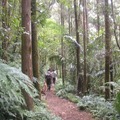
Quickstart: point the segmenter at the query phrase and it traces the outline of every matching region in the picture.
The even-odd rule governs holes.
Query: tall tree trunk
[[[108,0],[105,0],[105,83],[109,82],[109,77],[110,73],[109,75],[110,71],[109,73],[110,69],[110,51],[111,53],[110,48],[110,35],[111,37],[110,32],[110,27],[109,12],[109,7]],[[109,87],[108,84],[105,89],[105,99],[109,99],[110,98],[110,94]]]
[[[86,60],[86,49],[87,35],[87,28],[86,21],[87,23],[86,18],[86,0],[84,0],[83,3],[83,38],[84,52],[84,79],[83,77],[84,85],[84,91],[82,92],[86,93],[87,89],[87,79],[86,74],[87,70],[85,69],[87,69]]]
[[[68,23],[69,31],[69,35],[71,35],[71,19],[70,8],[68,8]]]
[[[78,15],[77,19],[78,17],[78,26],[81,26],[80,30],[81,28],[82,30],[82,23],[83,25],[81,18],[82,20],[82,11],[81,10],[82,0],[79,0],[78,13],[77,17]]]
[[[75,17],[75,21],[76,35],[76,40],[79,45],[79,35],[78,25],[78,21],[77,17],[78,19],[77,11],[77,7],[76,0],[74,0],[74,7]],[[80,69],[80,50],[79,46],[76,46],[76,50],[77,60],[77,77],[79,75]]]
[[[90,74],[89,76],[90,68],[90,63],[89,65],[90,61],[88,59],[87,61],[87,56],[89,52],[89,50],[87,51],[88,48],[87,47],[89,43],[89,29],[88,16],[88,11],[87,7],[88,9],[87,4],[86,2],[85,12],[86,16],[86,74],[87,84],[86,88],[87,86],[87,92],[89,92],[90,86]],[[88,74],[87,75],[87,73],[88,73]]]
[[[28,75],[32,82],[33,80],[32,64],[32,47],[31,32],[31,0],[22,0],[22,26],[24,30],[24,31],[22,35],[22,72],[27,75]],[[27,106],[28,110],[33,110],[34,105],[33,104],[33,100],[23,89],[23,92]]]
[[[81,92],[81,85],[82,83],[79,75],[80,71],[80,50],[79,46],[76,46],[76,52],[77,66],[77,76],[78,80],[77,91],[78,93]],[[76,0],[74,0],[74,7],[75,21],[76,35],[76,40],[78,44],[80,43],[79,40],[79,35],[78,24],[78,20],[77,9],[77,5]]]
[[[99,0],[95,1],[97,2],[97,27],[98,35],[99,37],[100,27],[100,23],[99,10]]]
[[[113,71],[113,69],[114,71],[113,66],[112,53],[111,51],[110,64],[110,81],[113,82],[114,80]],[[111,97],[113,97],[113,86],[112,84],[110,90],[111,88]]]
[[[4,31],[3,32],[4,35],[2,41],[2,51],[3,49],[2,55],[2,59],[5,59],[3,60],[8,61],[7,48],[8,50],[8,0],[2,0],[2,27]]]
[[[113,58],[112,58],[113,56],[112,56],[112,51],[111,51],[111,55],[110,55],[110,80],[112,82],[114,81],[113,71],[114,69],[113,68],[114,66],[113,66]],[[118,45],[117,46],[119,47],[120,50],[120,47],[118,42],[118,39],[119,37],[116,36],[116,30],[115,30],[115,16],[114,17],[113,0],[111,0],[112,17],[113,17],[113,22],[114,22],[114,35],[116,36],[115,38]],[[111,85],[111,91],[112,91],[111,98],[113,96],[113,86]],[[111,41],[110,41],[110,44],[111,44]],[[117,38],[116,37],[117,37]]]
[[[39,83],[40,77],[39,66],[39,62],[38,47],[37,34],[36,19],[36,0],[32,0],[32,15],[31,13],[32,17],[32,60],[33,58],[32,63],[33,67],[32,65],[33,69],[33,76],[37,78],[39,80],[35,82],[34,82],[36,90],[37,89],[39,93],[39,99],[41,99],[41,92]]]
[[[62,80],[64,86],[65,78],[65,65],[64,61],[65,63],[64,56],[64,48],[63,37],[63,33],[61,32],[62,33],[61,40],[61,54],[63,59],[62,62]],[[64,26],[64,17],[63,13],[64,7],[62,3],[61,4],[61,25],[63,30]]]

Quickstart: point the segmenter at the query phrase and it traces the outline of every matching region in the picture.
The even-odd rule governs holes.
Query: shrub
[[[66,98],[70,101],[74,103],[78,103],[79,101],[79,97],[71,93],[67,93],[69,94],[66,94]]]
[[[25,106],[25,102],[22,94],[21,88],[25,90],[30,96],[34,98],[34,97],[38,95],[37,92],[29,78],[17,69],[13,67],[11,67],[5,64],[1,63],[0,64],[0,84],[1,82],[0,87],[0,111],[1,115],[0,113],[0,118],[2,118],[2,120],[11,119],[9,118],[14,119],[18,117],[22,119],[23,118],[23,114],[21,114],[22,112],[21,113],[22,109],[22,106]]]
[[[80,109],[83,108],[88,110],[93,113],[94,116],[100,119],[104,118],[106,119],[113,120],[111,119],[115,118],[116,114],[116,112],[113,106],[113,103],[111,102],[105,101],[105,100],[104,98],[93,95],[88,95],[90,96],[85,96],[80,100],[78,104],[77,104]]]
[[[38,99],[37,98],[38,94],[36,89],[34,87],[32,83],[28,77],[29,76],[24,75],[22,72],[15,68],[2,63],[1,61],[0,63],[0,84],[1,82],[0,87],[0,120],[36,120],[43,120],[41,119],[48,120],[59,120],[61,119],[55,116],[56,115],[51,115],[51,113],[46,110],[45,104],[43,104],[43,102]],[[35,103],[35,107],[34,111],[28,111],[21,106],[26,106],[26,104],[23,97],[22,93],[21,88],[25,90],[33,99]]]

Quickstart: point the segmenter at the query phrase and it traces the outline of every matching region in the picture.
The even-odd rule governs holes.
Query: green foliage
[[[45,26],[46,27],[51,30],[53,30],[50,32],[54,35],[57,34],[55,35],[60,35],[62,31],[62,34],[65,32],[63,27],[61,26],[55,21],[51,19],[47,19]],[[60,31],[61,31],[61,32],[60,33]]]
[[[62,98],[65,98],[72,102],[77,103],[78,103],[79,99],[79,97],[78,97],[74,94],[72,93],[75,93],[75,89],[74,86],[69,83],[68,83],[64,86],[63,86],[60,84],[55,87],[56,91],[56,95]]]
[[[74,86],[68,83],[67,82],[64,86],[60,83],[59,83],[55,86],[56,94],[61,97],[66,97],[64,96],[68,93],[72,93],[76,91],[75,90]]]
[[[61,34],[60,32],[62,28],[61,27],[60,25],[53,20],[49,19],[47,19],[46,21],[46,25],[45,23],[44,27],[41,28],[40,33],[40,38],[39,45],[42,45],[42,49],[43,47],[47,47],[47,49],[49,45],[49,48],[52,44],[57,46],[53,46],[55,47],[59,47],[58,46],[59,41],[58,40]]]
[[[102,97],[94,95],[85,96],[82,98],[79,97],[74,94],[74,87],[68,83],[64,86],[59,82],[58,84],[57,82],[56,89],[57,94],[56,92],[56,94],[60,97],[65,98],[71,101],[72,102],[77,103],[78,106],[80,110],[88,110],[92,113],[95,118],[101,119],[105,118],[103,119],[114,120],[119,120],[119,115],[118,117],[117,110],[119,114],[120,111],[120,94],[116,96],[118,97],[117,98],[115,104],[116,102],[115,106],[116,104],[116,110],[114,106],[114,101],[108,102],[110,101],[107,101]],[[110,83],[114,85],[112,86],[116,86],[116,89],[119,85],[115,83]],[[118,91],[118,89],[115,90]]]
[[[36,22],[38,25],[39,26],[44,26],[46,22],[47,17],[48,19],[49,11],[46,4],[45,3],[38,0],[37,1],[37,17]]]
[[[66,94],[66,98],[70,101],[74,103],[78,103],[79,101],[79,97],[71,93],[67,93],[69,94]]]
[[[50,113],[46,108],[46,104],[42,103],[44,102],[37,101],[36,103],[34,112],[32,111],[27,111],[26,110],[25,115],[27,119],[28,120],[61,120],[61,118],[56,116],[55,115]]]
[[[47,111],[46,106],[42,101],[39,101],[39,99],[37,99],[38,94],[36,89],[34,87],[32,83],[29,78],[17,69],[13,67],[11,67],[7,65],[0,62],[0,84],[1,82],[0,87],[0,120],[27,120],[43,120],[41,119],[48,120],[60,120],[60,118],[59,118]],[[28,111],[23,107],[27,105],[26,104],[22,94],[21,88],[25,90],[34,100],[35,104],[35,108],[34,111]]]
[[[53,63],[57,63],[57,65],[61,65],[62,63],[62,56],[60,55],[54,55],[49,57],[49,61],[51,61]]]
[[[100,119],[104,118],[106,119],[113,120],[114,117],[115,119],[116,113],[116,112],[113,106],[113,103],[111,102],[105,101],[105,100],[104,98],[93,95],[88,95],[90,96],[85,96],[81,99],[80,100],[78,104],[77,104],[80,109],[87,109],[91,112],[92,112],[94,116]]]
[[[59,56],[59,52],[58,52],[60,49],[60,40],[61,32],[60,32],[62,28],[61,27],[60,25],[53,20],[49,19],[47,19],[45,24],[40,30],[38,40],[39,40],[38,43],[40,51],[40,53],[39,53],[41,57],[41,64],[40,62],[41,66],[45,67],[43,66],[47,63],[49,63],[49,57],[51,60],[52,56],[57,56],[59,57],[58,59],[57,60],[59,60],[59,58],[60,58]],[[60,63],[61,62],[57,61],[58,62]],[[43,67],[42,69],[44,69]]]
[[[21,113],[22,109],[22,106],[26,106],[25,103],[22,93],[21,88],[25,90],[30,96],[34,98],[35,97],[38,95],[36,90],[32,84],[32,83],[27,76],[22,73],[17,69],[9,66],[0,62],[0,84],[1,82],[0,87],[0,118],[5,119],[7,119],[6,116],[10,118],[14,118],[14,119],[18,117],[23,118],[24,114],[24,111],[22,115]]]
[[[120,92],[118,92],[116,97],[115,104],[115,108],[120,116]]]
[[[118,82],[111,82],[105,83],[110,85],[113,86],[113,91],[112,91],[114,95],[115,99],[114,104],[114,106],[119,115],[120,115],[120,80],[116,81]]]
[[[6,15],[5,15],[7,20],[6,23],[7,21],[6,25],[8,25],[4,28],[2,25],[2,22],[4,22],[2,19],[3,14],[4,16],[3,12],[0,13],[1,24],[0,31],[0,37],[1,41],[5,40],[6,38],[7,42],[7,47],[6,51],[2,51],[5,49],[3,48],[2,47],[2,42],[0,42],[0,47],[1,45],[0,50],[1,48],[0,55],[1,57],[3,53],[6,52],[7,54],[8,60],[15,60],[15,58],[19,53],[21,48],[20,47],[21,38],[22,30],[23,30],[21,26],[21,18],[20,9],[19,4],[20,6],[20,1],[17,0],[13,2],[13,0],[9,0],[7,6],[8,4],[7,9],[8,9]],[[2,11],[2,4],[0,7],[1,11]]]
[[[71,5],[72,1],[70,0],[57,0],[57,1],[67,7],[70,7],[72,9]]]

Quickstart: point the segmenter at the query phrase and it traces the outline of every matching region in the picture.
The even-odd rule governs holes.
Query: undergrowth
[[[110,102],[106,101],[103,97],[92,95],[88,95],[90,96],[85,96],[79,100],[78,104],[77,104],[81,111],[82,109],[87,110],[88,110],[92,113],[94,117],[99,119],[102,120],[114,120],[116,116],[117,112],[114,107],[113,102]]]
[[[55,89],[56,87],[56,95],[57,95],[62,98],[65,98],[77,104],[78,108],[81,110],[86,110],[92,113],[95,118],[95,119],[100,120],[120,120],[120,115],[119,117],[120,111],[120,93],[118,93],[115,101],[106,101],[103,97],[95,95],[89,95],[81,97],[80,97],[75,94],[75,90],[74,86],[69,83],[63,86],[60,82],[58,84],[57,82]]]
[[[1,62],[0,63],[0,99],[0,120],[44,120],[60,120],[60,118],[59,118],[47,111],[46,106],[44,103],[37,98],[38,94],[36,89],[34,87],[32,83],[28,77],[29,76],[24,75],[22,72],[17,69],[13,67],[8,66],[8,65]],[[26,110],[23,106],[27,106],[26,105],[21,89],[21,88],[25,90],[33,99],[35,104],[34,111],[30,111]]]
[[[30,111],[27,111],[25,114],[25,115],[27,118],[27,120],[61,120],[61,118],[56,116],[48,111],[46,108],[46,104],[45,104],[42,102],[37,101],[36,103],[34,112]]]
[[[75,93],[75,87],[72,85],[68,83],[67,82],[64,86],[60,83],[59,83],[55,86],[56,94],[56,95],[62,98],[65,98],[72,102],[77,103],[78,103],[79,99],[79,98]]]

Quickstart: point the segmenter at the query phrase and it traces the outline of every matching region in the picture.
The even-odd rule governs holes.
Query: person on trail
[[[45,78],[48,90],[51,90],[52,78],[52,73],[50,68],[45,75]]]
[[[54,86],[57,78],[57,74],[56,70],[53,69],[52,74],[52,78]]]

